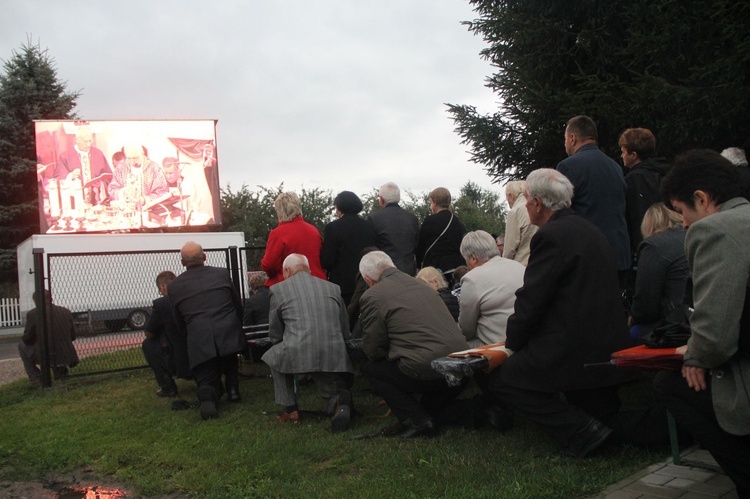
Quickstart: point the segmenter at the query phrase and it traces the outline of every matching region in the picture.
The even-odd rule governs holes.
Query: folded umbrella
[[[610,361],[601,363],[585,364],[584,367],[592,367],[609,366],[623,369],[646,370],[669,370],[676,371],[681,369],[683,362],[683,354],[676,353],[676,348],[649,348],[644,345],[634,347],[622,350],[612,353]]]

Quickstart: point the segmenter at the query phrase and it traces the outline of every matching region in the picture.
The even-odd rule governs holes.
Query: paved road
[[[81,336],[75,343],[76,349],[80,357],[82,357],[129,348],[138,347],[143,339],[143,331],[124,331],[125,332],[99,334],[94,336]],[[3,360],[18,357],[17,345],[19,340],[19,336],[6,335],[0,336],[0,360]]]

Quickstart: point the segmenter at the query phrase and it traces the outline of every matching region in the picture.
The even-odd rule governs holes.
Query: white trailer
[[[35,286],[33,254],[35,250],[44,252],[45,287],[51,290],[54,303],[68,308],[78,317],[85,316],[90,322],[103,321],[109,329],[118,330],[126,323],[132,329],[141,329],[148,319],[152,300],[158,296],[155,278],[160,271],[170,270],[178,274],[184,271],[177,252],[187,241],[195,241],[203,247],[207,254],[207,265],[226,266],[225,253],[209,250],[226,250],[233,247],[243,248],[245,244],[243,232],[198,232],[189,233],[87,234],[34,235],[17,246],[19,288],[21,313],[25,320],[26,312],[34,307],[32,296]],[[245,261],[239,253],[239,261]]]

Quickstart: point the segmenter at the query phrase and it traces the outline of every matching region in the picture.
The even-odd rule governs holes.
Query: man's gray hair
[[[500,255],[495,239],[491,234],[483,230],[468,232],[463,238],[460,247],[460,252],[465,261],[473,254],[479,260],[483,262]]]
[[[527,202],[535,197],[539,197],[544,207],[555,212],[571,206],[574,192],[573,186],[566,176],[556,170],[547,168],[542,168],[532,172],[526,179],[526,185],[529,196]]]
[[[309,270],[309,263],[308,258],[304,255],[295,253],[291,253],[285,258],[283,262],[283,268],[293,270],[299,267],[305,268]]]
[[[721,153],[722,156],[730,161],[733,165],[738,166],[747,166],[748,163],[745,152],[741,148],[735,147],[731,147],[723,150]]]
[[[384,205],[400,202],[400,190],[397,184],[393,182],[389,182],[382,185],[379,190],[379,195],[383,200]]]
[[[379,251],[373,251],[363,256],[359,265],[359,270],[362,276],[366,276],[374,281],[379,281],[382,273],[389,268],[396,268],[392,260],[385,252]]]

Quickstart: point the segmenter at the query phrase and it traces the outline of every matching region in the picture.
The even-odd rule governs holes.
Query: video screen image
[[[220,197],[215,120],[105,121],[64,121],[35,121],[40,224],[42,233],[102,232],[147,230],[170,227],[216,225],[222,223],[219,206]]]

